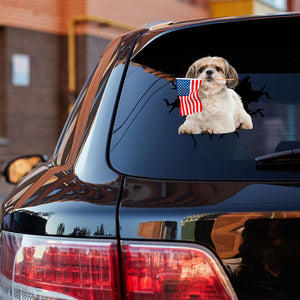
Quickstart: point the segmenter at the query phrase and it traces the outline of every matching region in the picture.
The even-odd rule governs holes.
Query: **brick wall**
[[[67,34],[68,24],[68,20],[72,17],[91,14],[108,18],[136,26],[142,26],[144,23],[156,20],[169,19],[176,21],[208,17],[207,0],[195,1],[199,5],[194,5],[182,0],[153,0],[149,1],[135,0],[51,0],[44,1],[36,0],[27,1],[18,0],[0,1],[0,25],[23,28],[40,31],[63,34]]]
[[[5,40],[5,29],[4,27],[0,27],[0,77],[0,146],[1,148],[1,144],[5,143],[5,141],[4,137],[6,136],[6,96],[5,91],[4,84],[6,81],[6,75],[4,71],[5,61],[5,48],[3,47]]]
[[[12,27],[17,27],[25,29],[37,30],[47,32],[54,32],[58,33],[60,30],[61,20],[61,1],[57,0],[49,0],[45,1],[33,0],[29,1],[17,0],[11,0],[7,1],[0,1],[0,24],[5,26]]]
[[[291,4],[291,9],[294,11],[300,11],[300,1],[298,0],[290,0]]]
[[[59,118],[60,118],[59,107],[64,103],[61,94],[60,80],[66,82],[66,72],[61,72],[61,56],[63,53],[60,48],[60,36],[15,28],[5,27],[5,49],[5,63],[2,67],[2,71],[6,75],[4,89],[6,105],[5,124],[5,129],[8,145],[0,147],[0,155],[2,160],[23,154],[36,153],[34,152],[50,154],[53,149],[56,140],[58,136]],[[28,86],[15,86],[12,82],[12,54],[23,54],[28,55],[30,62],[30,82]],[[62,69],[66,70],[66,66]]]
[[[101,15],[133,25],[140,26],[147,22],[153,22],[151,21],[170,19],[170,20],[179,21],[199,18],[208,17],[208,11],[203,8],[203,7],[190,4],[186,1],[174,0],[153,0],[149,1],[133,0],[113,0],[115,1],[105,0],[98,1],[90,0],[87,7],[87,13]]]
[[[67,36],[9,27],[0,27],[0,43],[5,46],[0,48],[0,120],[0,166],[6,161],[24,154],[44,153],[50,157],[68,113],[68,83]],[[99,37],[79,35],[76,39],[76,47],[77,91],[78,93],[110,41]],[[30,62],[30,84],[26,86],[15,86],[12,82],[12,57],[15,53],[28,55]]]

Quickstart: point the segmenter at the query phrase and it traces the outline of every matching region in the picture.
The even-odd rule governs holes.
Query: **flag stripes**
[[[181,116],[185,116],[191,114],[197,113],[202,111],[202,104],[198,94],[199,89],[202,83],[202,80],[196,79],[177,79],[177,90],[178,96],[180,100],[180,108],[179,106],[180,114]]]

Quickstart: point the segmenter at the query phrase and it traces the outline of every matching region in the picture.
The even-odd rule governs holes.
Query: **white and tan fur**
[[[194,62],[187,71],[186,78],[196,78],[204,80],[199,90],[199,96],[201,100],[203,109],[202,112],[188,115],[185,121],[179,128],[179,134],[197,134],[202,133],[217,134],[221,134],[233,132],[237,129],[252,129],[253,127],[251,116],[245,111],[240,97],[233,89],[238,83],[238,75],[235,69],[223,57],[204,57]]]

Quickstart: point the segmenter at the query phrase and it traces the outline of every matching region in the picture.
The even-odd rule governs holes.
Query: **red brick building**
[[[75,93],[78,93],[91,70],[110,41],[116,36],[126,32],[128,28],[137,27],[154,20],[171,19],[176,21],[208,17],[208,9],[206,5],[207,0],[198,0],[197,5],[179,0],[153,0],[149,1],[133,0],[52,0],[43,1],[37,0],[28,1],[16,0],[0,1],[0,163],[24,154],[43,153],[51,155],[63,124],[67,116],[69,96],[68,87],[68,25],[71,19],[76,36],[75,43],[76,89]],[[92,16],[103,17],[109,21],[121,23],[121,26],[105,26],[97,21],[88,21]]]

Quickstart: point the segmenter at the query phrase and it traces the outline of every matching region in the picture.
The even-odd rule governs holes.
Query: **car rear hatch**
[[[297,116],[300,112],[300,96],[298,87],[300,63],[298,54],[300,49],[299,32],[300,28],[299,15],[282,15],[276,16],[213,20],[179,24],[145,33],[139,40],[128,69],[118,106],[110,143],[109,156],[111,167],[126,177],[119,212],[120,240],[136,240],[138,244],[151,240],[160,250],[168,245],[179,251],[181,243],[195,247],[202,246],[214,255],[214,260],[219,262],[239,299],[295,299],[300,297],[299,281],[300,277],[299,255],[300,227],[300,204],[299,160],[297,156],[282,160],[279,167],[275,163],[263,161],[274,153],[286,151],[295,153],[300,144],[300,124]],[[178,128],[186,119],[179,114],[179,103],[176,81],[184,76],[192,62],[207,55],[223,57],[237,70],[241,83],[234,89],[241,97],[245,109],[252,119],[253,129],[247,130],[238,129],[234,132],[226,134],[208,134],[178,135]],[[135,269],[136,279],[140,284],[136,290],[151,292],[149,286],[142,284],[149,277],[158,279],[153,283],[152,292],[158,285],[161,289],[168,287],[168,281],[158,281],[167,269],[156,270],[149,257],[149,264],[145,264],[143,271]],[[193,289],[184,299],[203,299]],[[180,262],[180,272],[186,273],[185,263]],[[297,35],[277,35],[283,32],[297,32]],[[195,276],[201,276],[197,267],[193,270]],[[148,257],[142,250],[139,256]]]

